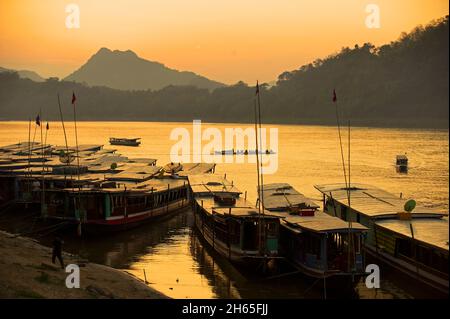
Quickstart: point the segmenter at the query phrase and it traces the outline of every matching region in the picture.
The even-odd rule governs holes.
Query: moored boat
[[[168,178],[162,179],[153,179],[138,183],[124,183],[110,182],[103,187],[97,188],[90,187],[80,188],[50,189],[45,193],[46,218],[79,225],[83,231],[91,233],[114,231],[132,228],[153,219],[169,215],[179,210],[189,206],[188,189],[186,181]]]
[[[111,137],[109,140],[110,144],[113,145],[133,146],[138,146],[141,144],[140,139],[141,138],[119,138]]]
[[[241,193],[233,184],[223,177],[212,174],[194,175],[188,177],[193,198],[195,225],[201,235],[216,252],[233,262],[248,265],[253,265],[257,262],[265,262],[278,256],[279,218],[267,211],[260,212],[244,198],[240,197]]]
[[[353,184],[350,189],[351,197],[351,208],[348,204],[347,189],[343,184],[315,185],[315,187],[323,194],[324,210],[330,215],[338,217],[346,221],[350,220],[358,222],[368,227],[369,231],[364,248],[368,254],[416,280],[447,294],[449,286],[448,274],[449,232],[448,214],[442,213],[429,208],[416,206],[411,211],[406,210],[405,200],[390,193],[370,185],[360,184]]]
[[[280,225],[280,252],[297,268],[305,275],[315,278],[333,279],[336,285],[357,283],[360,276],[365,273],[365,261],[362,253],[363,237],[368,228],[354,221],[349,229],[348,223],[338,218],[330,216],[319,210],[319,205],[299,192],[287,183],[265,184],[262,189],[263,207],[281,218]]]

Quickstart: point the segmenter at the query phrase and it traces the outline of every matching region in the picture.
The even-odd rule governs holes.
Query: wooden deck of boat
[[[350,198],[351,209],[371,218],[384,218],[396,216],[398,212],[404,212],[404,205],[407,199],[403,199],[388,192],[374,186],[359,183],[351,185]],[[337,184],[315,185],[315,188],[328,197],[333,199],[343,205],[348,207],[347,191],[344,183]],[[417,206],[412,212],[413,217],[436,217],[449,215],[426,207]]]
[[[264,205],[265,209],[272,210],[284,210],[288,207],[315,208],[319,208],[320,206],[310,199],[304,195],[300,193],[290,185],[286,183],[272,183],[270,184],[266,184],[262,186],[263,191]]]
[[[446,251],[448,254],[449,248],[449,221],[447,216],[442,218],[424,219],[416,218],[418,219],[407,220],[389,219],[376,221],[376,225],[404,236],[412,239],[412,235],[410,225],[412,225],[414,236],[414,240],[416,240],[426,244],[432,245]]]

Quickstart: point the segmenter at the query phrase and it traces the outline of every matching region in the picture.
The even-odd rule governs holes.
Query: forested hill
[[[262,84],[261,93],[263,121],[274,123],[334,124],[334,109],[331,101],[332,91],[336,89],[339,107],[345,118],[349,118],[356,125],[448,127],[449,79],[449,34],[448,16],[423,27],[419,27],[407,34],[402,34],[398,40],[380,47],[375,47],[369,43],[351,48],[344,48],[338,53],[304,66],[297,70],[281,74],[275,86],[269,87]],[[251,122],[253,118],[253,101],[256,88],[241,82],[236,85],[218,88],[212,91],[189,86],[169,86],[157,91],[124,91],[101,87],[88,87],[77,83],[50,79],[43,83],[38,83],[25,79],[21,79],[14,73],[0,73],[0,119],[29,119],[42,107],[45,116],[55,120],[59,118],[56,94],[60,92],[65,107],[69,107],[72,91],[76,91],[77,99],[78,117],[83,120],[125,120],[190,121],[194,119],[219,122]]]

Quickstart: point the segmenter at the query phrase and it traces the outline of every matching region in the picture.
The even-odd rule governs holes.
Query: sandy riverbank
[[[65,264],[78,264],[80,268],[80,288],[68,289],[64,283],[68,274],[56,264],[51,263],[51,248],[41,245],[31,238],[23,237],[16,237],[12,234],[0,230],[0,298],[81,298],[85,299],[108,298],[141,298],[158,299],[167,297],[146,285],[140,280],[125,272],[102,265],[91,263],[76,256],[66,253],[63,256]]]

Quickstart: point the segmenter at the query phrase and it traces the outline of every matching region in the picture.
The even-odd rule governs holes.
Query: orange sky
[[[283,71],[295,69],[306,63],[337,51],[343,46],[352,46],[357,43],[371,42],[378,45],[397,39],[401,31],[409,31],[419,24],[425,24],[432,20],[449,14],[448,0],[243,0],[72,0],[68,1],[56,0],[0,0],[0,66],[18,69],[31,69],[46,77],[51,76],[64,77],[80,66],[101,47],[123,50],[131,49],[143,58],[163,63],[169,67],[181,70],[190,70],[215,80],[230,84],[241,80],[251,83],[257,81],[273,81]],[[369,29],[365,26],[366,4],[380,5],[381,29]],[[70,3],[77,3],[80,9],[80,29],[67,29],[65,25],[66,15],[65,6]]]

